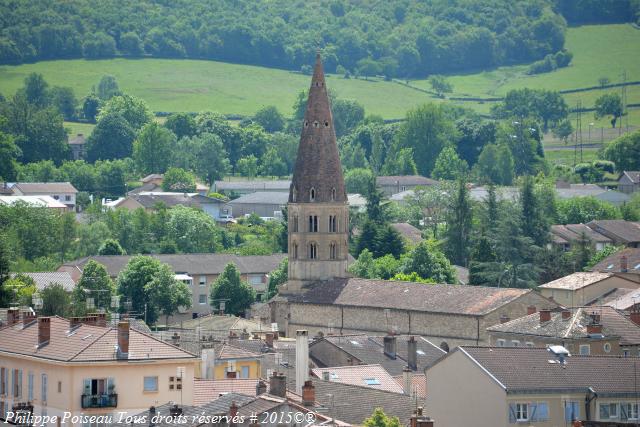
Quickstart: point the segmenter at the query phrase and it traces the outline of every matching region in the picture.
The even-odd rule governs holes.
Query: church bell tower
[[[288,245],[289,259],[287,293],[293,294],[302,292],[303,285],[317,281],[347,277],[348,243],[348,203],[321,59],[319,53],[317,56],[306,108],[296,162],[288,202]]]

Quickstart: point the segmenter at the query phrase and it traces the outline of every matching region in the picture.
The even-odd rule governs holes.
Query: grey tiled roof
[[[406,175],[404,176],[378,176],[376,179],[376,184],[380,186],[397,185],[405,186],[410,185],[433,185],[438,183],[438,181],[425,177],[418,175]]]
[[[247,190],[254,191],[280,190],[288,192],[290,188],[291,182],[290,180],[255,180],[253,181],[215,181],[214,186],[217,192],[224,191],[243,191]]]
[[[624,175],[628,175],[626,176],[634,183],[640,183],[640,171],[624,171]]]
[[[348,279],[334,279],[310,284],[304,294],[288,296],[289,301],[303,303],[344,305],[402,309],[426,312],[451,313],[466,315],[483,315],[491,312],[533,291],[523,289],[454,285],[427,285],[419,283],[370,279],[352,278]]]
[[[38,290],[41,290],[53,283],[57,283],[62,285],[66,291],[71,292],[75,288],[75,283],[68,272],[36,272],[32,273],[21,273],[32,278],[34,281]]]
[[[505,387],[507,392],[515,393],[532,391],[556,393],[566,391],[586,391],[591,386],[599,396],[636,393],[638,378],[633,378],[634,367],[640,362],[640,358],[632,357],[602,356],[572,356],[567,358],[564,365],[548,362],[556,358],[545,348],[508,347],[469,347],[463,346],[455,349],[451,354],[460,351],[472,358]]]
[[[394,223],[390,225],[399,233],[404,237],[414,244],[420,243],[423,239],[421,230],[408,223]]]
[[[237,266],[241,274],[262,273],[268,273],[277,268],[286,254],[243,256],[231,254],[199,253],[197,254],[153,254],[148,256],[156,258],[161,262],[169,264],[174,272],[185,272],[191,274],[213,275],[221,273],[226,265],[231,262]],[[66,263],[65,266],[78,266],[81,270],[89,260],[93,260],[105,266],[110,276],[115,277],[124,269],[131,257],[127,255],[107,255],[86,257]]]
[[[44,183],[32,182],[21,182],[16,184],[12,187],[15,194],[17,190],[26,195],[33,194],[66,193],[77,193],[77,189],[69,182],[48,182]]]
[[[263,192],[256,192],[244,195],[240,197],[229,202],[230,205],[247,204],[271,204],[284,205],[288,203],[289,194],[284,192],[271,192],[265,191]]]
[[[628,271],[630,273],[640,274],[640,248],[625,248],[609,256],[592,267],[591,271],[610,272],[621,272],[621,261],[622,257],[626,257],[627,261]]]
[[[615,241],[621,241],[625,243],[640,243],[640,223],[621,220],[596,220],[588,223],[587,225],[594,230],[609,237]]]

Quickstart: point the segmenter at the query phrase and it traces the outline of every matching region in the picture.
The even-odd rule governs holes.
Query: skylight
[[[376,378],[365,378],[364,381],[367,385],[380,385],[380,381]]]
[[[611,265],[608,265],[606,269],[612,269],[614,266],[614,264],[609,264]]]
[[[331,372],[330,374],[330,378],[333,380],[337,380],[339,378],[337,374],[335,372]]]
[[[422,350],[417,350],[417,354],[422,355],[424,356],[425,354],[426,353]]]
[[[350,343],[355,346],[361,347],[362,346],[359,342],[354,340],[350,340]]]

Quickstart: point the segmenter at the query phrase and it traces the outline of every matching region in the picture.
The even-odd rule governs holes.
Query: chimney
[[[303,386],[309,378],[309,349],[308,330],[296,330],[296,365],[295,369],[296,375],[296,393],[301,395],[303,390]]]
[[[388,357],[392,359],[396,359],[397,353],[397,348],[396,337],[392,335],[388,335],[383,338],[384,348],[384,354],[388,356]]]
[[[261,380],[259,380],[256,385],[256,396],[258,396],[267,392],[267,386],[265,382]]]
[[[228,335],[229,340],[236,339],[238,338],[237,334],[234,331],[230,330],[229,333],[229,337]]]
[[[633,310],[630,314],[630,320],[635,323],[635,324],[640,326],[640,311],[636,310]]]
[[[155,426],[156,418],[155,418],[157,413],[156,408],[155,406],[151,406],[149,409],[149,426],[151,427]]]
[[[241,334],[240,338],[244,340],[248,340],[249,339],[251,335],[245,329]]]
[[[90,317],[94,318],[93,321],[94,321],[93,325],[102,327],[106,327],[106,313],[92,313],[91,312]]]
[[[41,347],[49,343],[50,339],[50,317],[42,317],[38,319],[38,347]]]
[[[416,371],[417,369],[417,342],[414,336],[411,336],[407,343],[407,352],[408,354],[407,361],[409,369]]]
[[[273,348],[274,335],[273,332],[267,332],[265,335],[265,341],[267,345],[269,348]]]
[[[176,417],[182,414],[183,412],[182,408],[179,405],[175,404],[170,407],[169,412],[172,417]]]
[[[527,307],[527,315],[530,315],[536,313],[537,310],[535,305],[534,307],[533,305]]]
[[[269,393],[274,396],[284,398],[286,397],[286,377],[283,373],[274,372],[270,380],[270,387]]]
[[[36,319],[36,313],[30,310],[25,310],[23,311],[22,312],[22,320],[23,328],[30,324],[31,323]]]
[[[503,315],[500,316],[500,323],[503,324],[509,322],[510,320],[509,316],[503,314]]]
[[[404,394],[409,396],[411,395],[412,375],[412,371],[409,367],[405,367],[403,370],[403,382]]]
[[[602,325],[598,323],[592,323],[587,325],[587,334],[590,335],[597,335],[602,334]]]
[[[624,273],[628,272],[628,262],[627,257],[623,255],[620,259],[620,271]]]
[[[239,409],[235,401],[232,401],[231,405],[229,409],[229,417],[234,418],[232,417],[236,417],[238,413],[238,409]]]
[[[95,326],[97,325],[98,318],[97,317],[95,314],[90,314],[85,318],[84,322],[86,325]]]
[[[410,420],[410,427],[434,427],[434,421],[429,417],[423,416],[423,407],[418,407],[414,414]]]
[[[549,322],[551,319],[551,311],[547,309],[541,309],[539,312],[540,323],[542,323]]]
[[[571,312],[572,311],[564,309],[566,310],[562,310],[561,315],[563,321],[567,321],[567,320],[571,319]]]
[[[129,351],[129,321],[121,321],[118,323],[117,330],[118,358],[127,359]]]
[[[7,311],[7,325],[10,326],[15,324],[19,322],[19,316],[20,316],[18,308],[9,308]]]
[[[69,319],[69,323],[70,329],[72,329],[78,326],[82,323],[82,317],[70,317]]]
[[[311,380],[306,380],[302,389],[302,402],[304,406],[309,407],[313,406],[315,403],[315,388]]]

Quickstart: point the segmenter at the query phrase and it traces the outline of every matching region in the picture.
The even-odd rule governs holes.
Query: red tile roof
[[[398,384],[390,374],[380,365],[358,365],[354,366],[348,366],[324,368],[318,368],[311,370],[316,377],[323,379],[325,372],[329,373],[329,377],[328,381],[332,381],[341,383],[361,386],[398,393],[403,393],[403,385]]]
[[[194,405],[199,406],[217,399],[222,395],[228,393],[238,393],[250,396],[256,396],[256,387],[259,380],[255,379],[235,378],[237,379],[222,379],[218,380],[206,379],[194,379]]]

